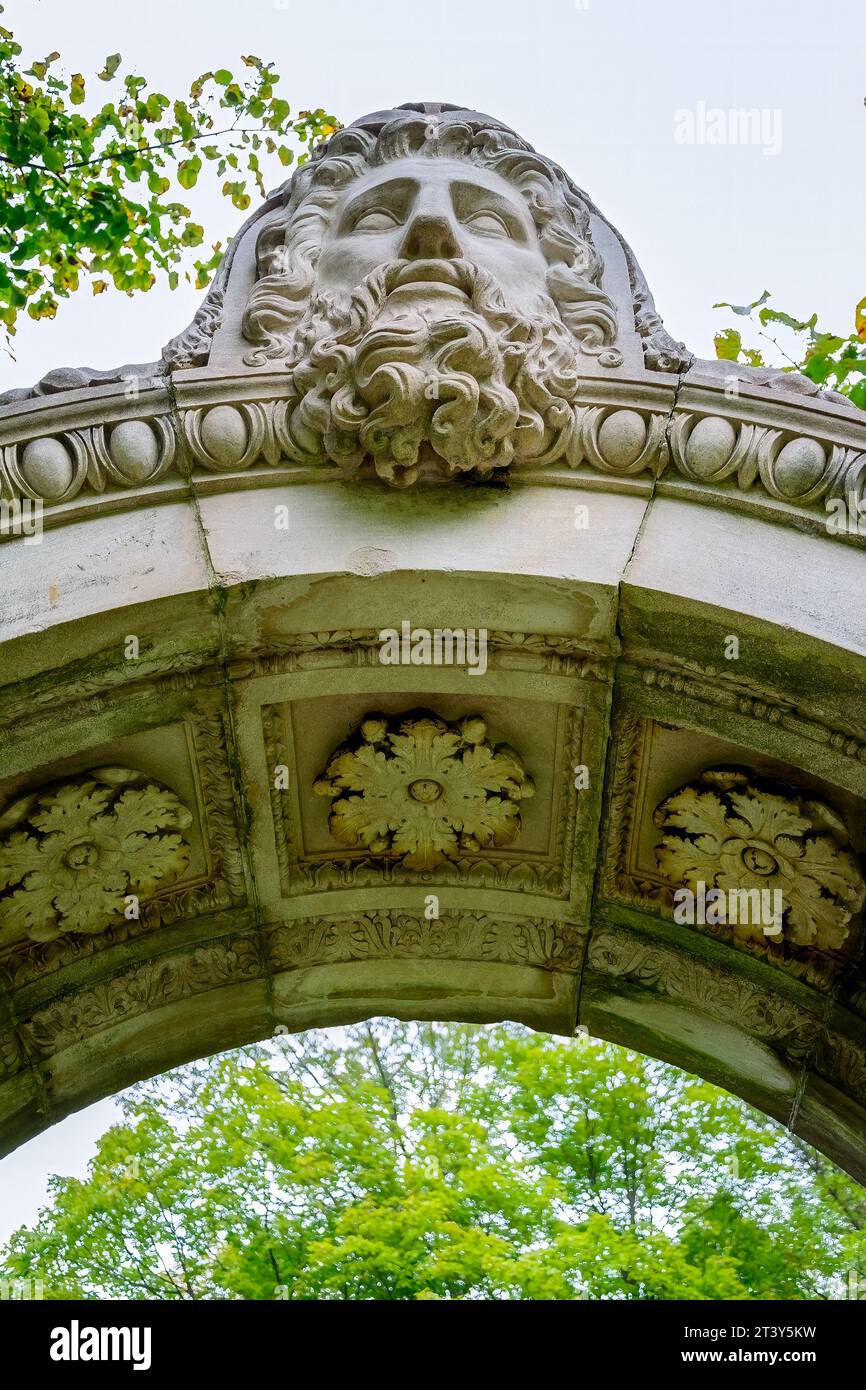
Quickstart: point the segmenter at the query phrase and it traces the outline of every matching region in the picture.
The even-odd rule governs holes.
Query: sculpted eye
[[[400,220],[387,209],[368,209],[360,215],[353,224],[353,230],[372,231],[382,231],[400,225]]]
[[[491,211],[483,211],[470,216],[464,219],[464,223],[470,230],[486,235],[509,237],[511,233],[503,220],[495,213]]]

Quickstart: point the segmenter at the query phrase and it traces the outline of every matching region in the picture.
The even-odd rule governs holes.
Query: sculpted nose
[[[411,260],[443,260],[460,258],[461,253],[451,224],[446,217],[428,213],[423,214],[419,213],[412,220],[407,230],[401,249],[401,258]]]

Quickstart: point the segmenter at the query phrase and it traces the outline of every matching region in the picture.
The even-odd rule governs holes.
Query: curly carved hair
[[[607,354],[607,363],[614,366],[619,356],[612,347],[618,326],[614,304],[601,288],[603,263],[590,238],[590,211],[560,168],[536,152],[511,130],[488,119],[460,112],[450,118],[411,109],[401,110],[379,127],[362,122],[343,129],[318,148],[311,161],[299,169],[288,184],[283,211],[259,235],[257,246],[258,279],[248,301],[243,320],[243,334],[254,347],[247,360],[253,366],[278,358],[298,360],[292,339],[315,290],[317,262],[324,235],[338,200],[353,180],[376,167],[404,157],[441,157],[462,159],[496,171],[522,194],[535,226],[540,247],[548,263],[547,288],[563,322],[582,350],[593,355]]]

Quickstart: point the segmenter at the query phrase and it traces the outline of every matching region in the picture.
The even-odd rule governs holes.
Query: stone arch
[[[740,370],[726,383],[709,364],[676,356],[634,268],[613,274],[610,232],[601,235],[619,311],[623,358],[586,362],[562,452],[482,481],[435,471],[404,490],[293,453],[286,368],[252,368],[210,346],[223,301],[233,306],[221,331],[239,331],[229,265],[192,334],[130,392],[120,373],[61,380],[1,405],[4,606],[0,643],[0,1140],[6,1150],[70,1112],[147,1074],[273,1033],[373,1016],[517,1021],[569,1035],[579,1026],[707,1076],[779,1119],[862,1179],[866,1173],[866,1004],[862,896],[866,793],[864,554],[859,522],[866,457],[864,417],[841,402]],[[674,897],[704,863],[746,891],[781,873],[789,889],[779,932],[675,920]]]

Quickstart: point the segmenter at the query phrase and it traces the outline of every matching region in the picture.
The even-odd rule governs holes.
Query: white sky
[[[59,48],[65,70],[95,74],[107,54],[118,50],[156,89],[178,96],[200,72],[225,66],[236,70],[241,52],[276,61],[294,109],[322,106],[346,122],[369,111],[414,100],[459,102],[502,118],[539,149],[561,163],[632,243],[669,330],[700,355],[713,356],[712,335],[732,319],[711,307],[716,300],[744,302],[770,289],[776,306],[806,318],[815,309],[823,326],[848,333],[854,303],[866,293],[864,266],[866,93],[866,2],[842,0],[824,8],[813,0],[551,0],[439,0],[436,4],[388,0],[149,0],[141,5],[102,0],[7,0],[3,22],[14,31],[29,60]],[[24,322],[15,341],[16,363],[0,355],[0,387],[31,384],[54,365],[104,366],[155,359],[164,343],[187,324],[202,296],[193,290],[158,287],[132,300],[111,291],[94,299],[86,287],[49,322]],[[114,1113],[107,1102],[67,1121],[0,1166],[0,1236],[34,1212],[50,1170],[82,1172],[86,1156]],[[758,108],[781,113],[781,151],[773,156],[751,145],[682,145],[674,142],[675,111],[705,108]],[[187,197],[210,242],[231,235],[243,219],[205,180]],[[284,177],[277,165],[264,176],[270,188]],[[109,91],[94,80],[94,97]]]
[[[810,0],[577,0],[445,0],[423,4],[385,0],[156,0],[127,6],[111,0],[7,0],[6,22],[32,58],[58,47],[66,70],[95,74],[107,53],[119,50],[158,90],[178,95],[200,71],[236,65],[241,52],[276,61],[294,109],[322,106],[344,120],[406,100],[453,100],[500,117],[567,169],[632,243],[668,328],[701,355],[713,356],[712,334],[732,320],[710,306],[719,299],[743,303],[770,288],[776,305],[805,318],[816,309],[823,325],[847,333],[854,303],[863,295],[864,180],[866,3],[840,0],[826,9]],[[95,299],[86,288],[50,322],[24,322],[15,343],[17,364],[0,355],[0,384],[29,384],[57,365],[110,365],[157,358],[162,345],[189,321],[202,293],[158,287],[134,300],[111,291]],[[701,103],[709,109],[756,108],[781,112],[782,152],[773,156],[752,145],[682,145],[674,142],[674,113]],[[217,191],[213,174],[188,196],[210,240],[226,239],[244,219]],[[275,187],[284,175],[275,161],[267,184]],[[95,97],[110,90],[94,80]]]

